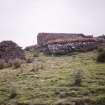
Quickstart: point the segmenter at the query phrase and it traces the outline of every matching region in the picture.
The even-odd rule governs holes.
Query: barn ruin
[[[88,51],[96,49],[98,45],[99,45],[105,42],[105,39],[96,37],[94,37],[91,35],[78,34],[72,33],[39,33],[37,37],[37,43],[39,47],[41,50],[42,51],[45,53],[50,54],[66,54],[71,52],[82,51]]]

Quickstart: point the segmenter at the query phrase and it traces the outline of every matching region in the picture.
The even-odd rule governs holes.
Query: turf
[[[86,103],[94,105],[105,105],[105,64],[103,63],[97,63],[96,60],[97,53],[98,52],[94,51],[93,52],[77,53],[72,55],[66,56],[68,55],[62,56],[46,56],[42,54],[41,54],[37,57],[33,57],[34,61],[34,63],[29,63],[31,64],[24,63],[21,68],[16,69],[10,68],[1,69],[0,72],[0,105],[2,104],[11,105],[56,105],[56,104],[61,102],[62,104],[60,105],[66,105],[67,102],[72,104],[74,102],[82,102],[87,99],[90,101]],[[73,85],[75,79],[74,74],[76,70],[82,70],[82,78],[81,85],[79,86]]]

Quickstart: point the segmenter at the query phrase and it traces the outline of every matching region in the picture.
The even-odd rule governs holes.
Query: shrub
[[[94,104],[95,105],[105,105],[105,97],[101,96],[97,98]]]
[[[37,52],[32,52],[34,53],[33,56],[34,57],[39,57],[39,52],[35,51]]]
[[[39,69],[39,65],[33,62],[32,65],[32,70],[30,71],[37,72]]]
[[[9,60],[7,63],[4,59],[0,59],[0,69],[11,67],[12,67],[13,60]]]
[[[99,53],[104,51],[104,48],[100,47],[96,50],[99,52]]]
[[[74,85],[79,86],[82,84],[82,71],[80,70],[76,70],[74,73]]]
[[[16,97],[17,95],[16,90],[17,89],[13,88],[10,90],[10,94],[9,98],[12,99]]]
[[[33,59],[31,58],[27,58],[26,61],[26,63],[32,63],[33,61]]]
[[[13,67],[16,69],[17,68],[21,67],[21,65],[23,62],[23,60],[17,58],[15,59],[11,62]]]
[[[10,95],[9,94],[9,99],[12,99],[16,97],[17,95],[17,90],[15,82],[10,82],[8,83],[9,87],[9,91]]]
[[[27,46],[24,50],[32,52],[38,47],[34,45],[31,46]]]
[[[10,59],[8,61],[8,67],[12,67],[13,65],[13,61],[14,60]]]
[[[0,59],[0,69],[3,69],[5,66],[5,60],[4,59]]]
[[[102,52],[98,54],[97,58],[97,62],[105,62],[105,51],[102,51]]]
[[[36,72],[40,70],[44,69],[43,64],[42,63],[38,61],[34,61],[32,64],[32,70],[30,71]]]

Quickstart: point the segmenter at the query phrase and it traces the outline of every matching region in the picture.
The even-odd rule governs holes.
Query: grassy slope
[[[41,56],[34,58],[44,67],[42,67],[37,71],[36,72],[32,71],[32,64],[24,64],[23,67],[15,70],[11,68],[0,70],[0,103],[10,103],[11,105],[17,103],[36,103],[36,105],[38,105],[38,103],[45,103],[45,105],[52,105],[56,102],[61,101],[71,101],[79,98],[80,99],[86,98],[87,97],[92,99],[90,100],[96,100],[101,97],[105,97],[105,64],[97,64],[95,60],[96,56],[95,52],[89,52],[87,53],[81,53],[76,55],[70,56],[53,57],[40,55]],[[73,83],[73,71],[78,69],[82,69],[83,71],[83,78],[82,85],[78,87],[72,85]],[[11,98],[11,94],[13,94],[16,93],[16,97]]]

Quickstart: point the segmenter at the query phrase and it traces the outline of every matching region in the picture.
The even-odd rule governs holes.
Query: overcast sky
[[[80,33],[98,35],[105,34],[105,0],[0,0],[0,41],[5,40],[12,40],[14,41],[21,46],[25,47],[26,46],[31,45],[36,43],[36,37],[39,32],[51,32],[76,33]]]

